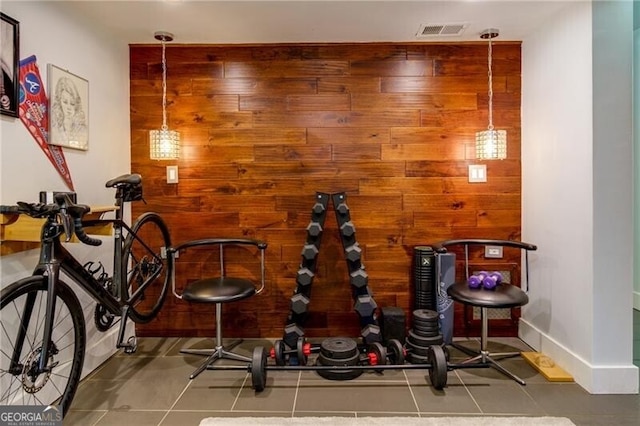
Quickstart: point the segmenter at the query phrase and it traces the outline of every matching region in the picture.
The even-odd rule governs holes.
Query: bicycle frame
[[[48,353],[51,339],[56,299],[56,285],[59,279],[60,269],[96,301],[104,306],[112,315],[121,317],[117,348],[130,346],[123,342],[129,308],[143,295],[144,291],[155,279],[161,271],[156,271],[146,279],[128,299],[122,299],[127,293],[128,280],[126,274],[126,265],[123,258],[123,227],[129,234],[133,234],[131,227],[124,223],[122,211],[118,208],[115,219],[98,219],[82,222],[86,226],[108,223],[113,224],[114,234],[114,266],[112,278],[116,291],[114,295],[101,284],[63,245],[60,240],[60,236],[64,233],[63,225],[57,222],[54,217],[48,217],[42,228],[41,239],[42,243],[38,262],[31,276],[40,276],[47,277],[48,288],[46,306],[46,323],[44,323],[42,353]],[[30,318],[34,300],[28,300],[23,318],[23,322],[14,353],[12,358],[16,365],[24,340],[22,330],[26,330],[26,322]],[[46,372],[47,357],[41,357],[38,366],[40,372]],[[117,205],[122,203],[119,198]]]

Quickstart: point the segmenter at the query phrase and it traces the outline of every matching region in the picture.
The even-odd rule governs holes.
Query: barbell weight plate
[[[421,326],[418,324],[414,324],[411,330],[416,334],[420,336],[429,337],[431,337],[440,334],[440,328],[439,326],[433,327],[434,326],[427,327]]]
[[[448,369],[446,357],[442,347],[433,345],[429,349],[429,359],[431,366],[429,370],[429,377],[431,382],[435,389],[441,390],[445,387],[447,383]]]
[[[387,343],[387,353],[391,364],[396,365],[403,365],[405,361],[404,350],[402,343],[396,339],[390,339]]]
[[[307,356],[304,351],[304,346],[306,342],[306,340],[304,337],[300,337],[297,341],[297,345],[296,347],[297,351],[298,363],[303,366],[307,364],[308,357]]]
[[[267,354],[265,348],[262,346],[258,346],[254,348],[252,355],[251,373],[252,383],[252,387],[256,392],[260,392],[264,390],[266,386],[267,372]]]
[[[406,345],[407,351],[413,354],[421,356],[426,358],[428,355],[429,346],[426,347],[422,346],[415,345],[415,344],[408,340],[407,339]]]
[[[432,345],[441,345],[443,342],[443,335],[439,334],[436,336],[430,337],[426,337],[420,336],[416,334],[411,330],[409,330],[407,341],[411,342],[416,346],[424,347],[424,348],[428,347]]]
[[[431,324],[432,323],[437,322],[438,318],[438,312],[433,310],[423,309],[418,309],[413,311],[413,318],[414,322],[419,322],[425,325]]]
[[[346,369],[342,368],[337,370],[323,369],[316,371],[318,375],[328,380],[351,380],[356,378],[360,376],[365,371],[361,369]],[[318,365],[320,363],[317,361]]]
[[[353,339],[345,337],[334,337],[323,340],[320,347],[320,351],[327,359],[341,359],[350,358],[358,354],[358,350],[357,343]]]
[[[417,353],[408,352],[406,357],[409,363],[414,364],[429,364],[430,362],[427,356],[416,354]]]
[[[360,357],[360,353],[357,353],[353,356],[349,358],[332,359],[327,357],[322,353],[319,353],[317,360],[317,364],[321,365],[330,366],[345,366],[358,365]]]
[[[277,366],[283,366],[286,364],[285,345],[284,341],[280,340],[276,340],[274,343],[274,356],[275,362]]]
[[[414,325],[418,325],[421,327],[428,328],[432,328],[439,327],[439,320],[440,319],[436,318],[430,320],[418,319],[414,318],[413,323]]]

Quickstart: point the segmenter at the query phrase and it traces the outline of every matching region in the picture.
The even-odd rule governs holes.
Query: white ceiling
[[[327,0],[305,1],[253,1],[171,0],[125,1],[83,0],[79,1],[58,1],[58,6],[92,26],[125,43],[157,43],[152,34],[159,30],[171,32],[175,35],[174,43],[202,43],[227,44],[231,43],[352,42],[479,41],[479,33],[486,28],[498,28],[501,36],[496,40],[523,40],[533,29],[538,29],[555,16],[562,13],[562,9],[574,0],[561,1],[481,0],[368,1],[364,0],[333,1]],[[421,25],[426,24],[468,23],[468,28],[459,36],[446,36],[423,38],[416,37]]]

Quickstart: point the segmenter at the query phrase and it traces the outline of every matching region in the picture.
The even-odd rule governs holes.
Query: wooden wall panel
[[[374,297],[379,306],[400,305],[410,318],[414,301],[411,272],[413,248],[447,239],[464,237],[519,239],[521,223],[520,100],[521,82],[520,43],[494,43],[493,55],[494,127],[508,130],[508,160],[487,162],[488,183],[467,183],[468,164],[475,164],[475,132],[488,127],[487,45],[483,43],[236,45],[168,45],[167,111],[169,128],[182,133],[181,158],[175,161],[149,161],[148,131],[162,125],[160,45],[131,45],[130,50],[131,168],[143,176],[146,203],[133,205],[134,216],[151,209],[158,212],[167,220],[174,242],[213,236],[262,238],[267,241],[267,290],[257,297],[225,306],[224,332],[227,336],[278,337],[282,335],[316,192],[345,192]],[[359,322],[350,297],[348,274],[333,210],[326,217],[306,331],[309,336],[359,335]],[[170,296],[158,319],[137,329],[140,335],[213,336],[214,311],[212,306],[187,304]],[[177,275],[179,287],[214,268],[215,261],[203,254],[181,265]],[[179,184],[165,184],[165,165],[179,165]],[[501,263],[518,264],[519,258],[507,254]],[[514,334],[514,327],[501,334]]]

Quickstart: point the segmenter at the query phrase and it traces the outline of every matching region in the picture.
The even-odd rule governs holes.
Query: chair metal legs
[[[206,360],[190,375],[190,379],[194,379],[202,372],[217,361],[221,359],[229,359],[244,362],[252,362],[249,357],[230,352],[231,349],[241,343],[242,339],[235,340],[225,346],[223,345],[222,332],[222,303],[216,303],[216,346],[212,349],[184,349],[179,352],[182,353],[207,356]]]
[[[519,356],[520,352],[491,353],[487,350],[488,334],[488,321],[487,308],[482,307],[480,308],[481,318],[481,328],[480,351],[474,351],[468,348],[452,343],[452,346],[471,356],[472,357],[463,361],[462,364],[476,363],[480,364],[484,364],[497,370],[522,385],[527,384],[524,380],[509,371],[496,361],[511,357]]]

